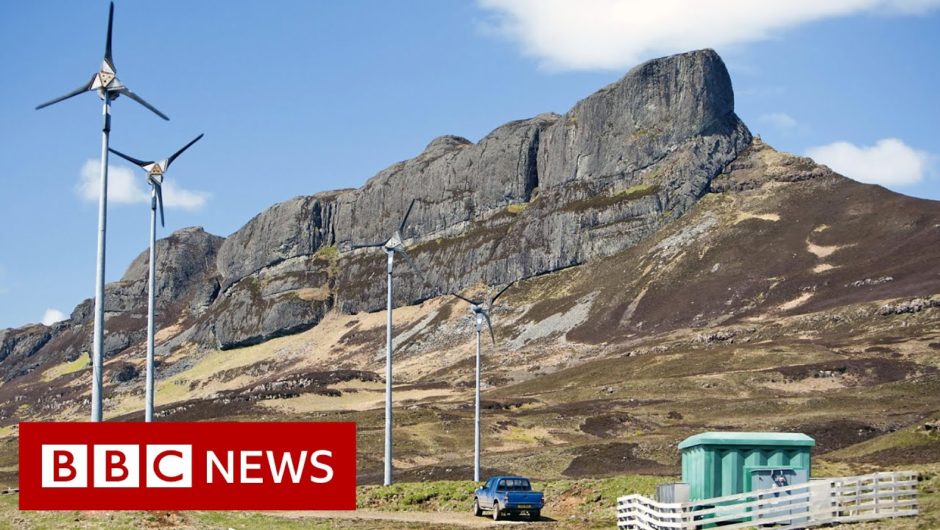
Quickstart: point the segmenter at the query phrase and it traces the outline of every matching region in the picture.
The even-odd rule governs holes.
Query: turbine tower
[[[110,127],[110,103],[122,94],[142,105],[165,120],[169,118],[125,86],[117,78],[111,50],[114,5],[111,1],[104,58],[98,72],[94,74],[88,82],[67,94],[37,106],[37,110],[54,104],[88,91],[95,91],[103,101],[103,117],[98,222],[95,312],[92,359],[93,369],[91,407],[92,405],[91,421],[102,421],[103,343],[104,309],[104,292],[106,237],[108,159],[108,150]]]
[[[398,227],[388,239],[383,242],[364,244],[353,244],[352,249],[365,248],[382,248],[387,255],[387,305],[386,348],[386,392],[385,415],[385,449],[384,472],[384,485],[392,485],[392,321],[393,286],[392,281],[394,258],[396,253],[401,254],[420,278],[424,279],[424,275],[405,250],[401,234],[414,205],[415,200],[412,200]]]
[[[505,292],[513,283],[509,283],[487,301],[470,299],[455,293],[454,296],[469,303],[471,312],[475,316],[476,336],[476,370],[475,403],[474,450],[474,482],[480,482],[481,450],[480,417],[481,417],[480,402],[481,370],[481,335],[483,322],[486,322],[494,346],[496,345],[495,338],[489,314],[497,298]]]
[[[149,260],[147,349],[146,360],[145,415],[145,422],[153,422],[154,400],[154,346],[155,324],[155,261],[156,255],[155,244],[157,207],[159,206],[160,218],[160,225],[164,226],[164,211],[162,191],[162,186],[165,173],[176,158],[203,137],[202,133],[168,158],[161,161],[142,161],[126,155],[114,149],[108,149],[114,154],[140,167],[147,172],[147,180],[151,187],[151,206]]]

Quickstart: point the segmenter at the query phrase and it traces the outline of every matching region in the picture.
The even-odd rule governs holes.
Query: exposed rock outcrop
[[[216,262],[218,252],[225,239],[205,232],[200,226],[178,230],[166,238],[158,240],[156,247],[156,294],[157,309],[163,319],[177,316],[182,311],[199,313],[212,303],[218,290]],[[105,308],[108,313],[127,313],[140,308],[141,300],[146,300],[148,273],[148,251],[143,251],[131,264],[120,281],[108,285]]]
[[[275,205],[256,216],[224,241],[219,249],[217,261],[223,291],[244,277],[293,257],[312,255],[322,246],[332,244],[332,225],[337,197],[342,191],[321,193],[313,196],[298,197]]]
[[[372,311],[384,307],[384,256],[374,250],[344,251],[351,242],[384,242],[413,199],[417,202],[402,235],[409,240],[409,252],[427,276],[420,280],[408,267],[396,267],[396,305],[410,303],[479,283],[502,284],[564,268],[630,248],[688,210],[709,188],[710,183],[751,143],[751,134],[735,114],[731,80],[720,57],[709,49],[650,61],[631,70],[623,78],[579,102],[566,115],[546,114],[505,124],[476,143],[454,135],[435,138],[419,156],[381,170],[362,187],[291,199],[262,212],[225,240],[195,229],[180,231],[159,243],[158,320],[161,326],[187,317],[194,339],[205,346],[227,348],[245,345],[310,328],[334,305],[344,312]],[[146,254],[140,255],[120,281],[107,287],[106,348],[110,354],[139,343],[145,326]],[[77,306],[67,327],[84,335],[92,317],[90,302]]]
[[[195,319],[211,305],[218,292],[218,274],[216,268],[216,255],[223,238],[209,234],[201,228],[185,228],[157,241],[156,313],[158,325],[164,326],[184,319]],[[86,299],[72,311],[70,318],[52,326],[34,325],[14,330],[4,330],[0,336],[0,365],[7,374],[24,375],[36,367],[51,360],[70,361],[91,351],[94,299]],[[148,279],[148,251],[143,251],[130,265],[121,280],[108,284],[105,291],[105,355],[110,356],[142,342],[146,336],[147,285]]]
[[[336,252],[321,251],[313,256],[296,257],[267,268],[241,279],[226,290],[199,324],[196,339],[202,343],[225,349],[254,344],[276,337],[305,330],[317,324],[332,306],[331,286],[331,275],[335,273]]]
[[[820,180],[835,181],[841,178],[825,166],[815,163],[812,159],[778,151],[765,144],[760,138],[754,138],[748,149],[727,166],[721,175],[712,180],[709,191],[716,193],[729,192],[739,192],[756,188],[767,182],[796,182],[812,180]]]
[[[563,116],[546,115],[504,126],[478,143],[434,141],[421,156],[383,171],[362,188],[341,197],[335,229],[337,241],[382,241],[394,227],[388,222],[401,216],[412,196],[418,201],[404,236],[418,236],[411,253],[427,274],[427,283],[417,281],[405,267],[397,288],[401,302],[412,302],[478,283],[501,284],[573,265],[628,248],[687,210],[708,188],[710,181],[750,143],[751,135],[734,113],[730,78],[720,58],[713,51],[705,50],[654,60],[632,69],[624,78],[580,102]],[[347,312],[378,310],[382,305],[384,258],[365,251],[344,255],[336,285],[339,308]],[[496,150],[500,165],[487,165]]]
[[[0,331],[0,363],[11,355],[15,357],[30,357],[51,339],[51,329],[43,325],[35,325],[17,330],[4,330]]]

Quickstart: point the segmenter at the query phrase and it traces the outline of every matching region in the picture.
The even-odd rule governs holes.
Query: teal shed
[[[815,445],[814,439],[802,433],[728,432],[706,432],[689,437],[679,444],[682,463],[682,481],[689,484],[690,501],[701,500],[752,491],[752,486],[762,474],[786,474],[790,483],[808,482],[810,475],[811,450]]]

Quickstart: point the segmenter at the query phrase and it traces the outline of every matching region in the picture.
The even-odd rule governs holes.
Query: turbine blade
[[[497,299],[498,298],[505,292],[509,289],[509,287],[513,285],[513,282],[510,282],[492,297],[489,302],[488,306],[491,308]]]
[[[112,55],[112,29],[113,25],[114,3],[110,2],[109,15],[105,51],[104,58],[112,68],[112,70],[115,70]]]
[[[177,152],[170,156],[167,162],[167,170],[172,163],[172,162],[186,150],[204,136],[204,134],[201,134],[177,151]]]
[[[403,231],[406,224],[408,218],[411,212],[415,202],[414,198],[410,204],[404,216],[401,221],[399,229],[399,233]]]
[[[491,337],[492,342],[495,347],[496,344],[495,339],[495,335],[493,330],[490,318],[487,311],[482,311],[482,313],[486,321]]]
[[[165,120],[169,121],[169,118],[164,114],[151,105],[138,95],[126,87],[122,87],[118,92],[132,99],[156,114]]]
[[[142,161],[129,156],[122,153],[112,148],[107,149],[112,153],[142,168],[145,166],[153,163],[153,161]]]
[[[406,260],[409,264],[409,265],[415,272],[425,285],[428,283],[425,275],[417,265],[412,259],[408,253],[402,249],[403,250],[397,250]]]
[[[65,95],[46,102],[39,105],[34,109],[38,110],[41,109],[75,96],[90,90],[93,82],[95,78],[93,75],[91,80],[80,87]]]
[[[156,192],[160,215],[161,227],[165,227],[164,216],[164,208],[162,194],[162,185],[154,184]]]
[[[450,293],[454,296],[471,304],[472,305],[479,305],[479,303],[473,300],[467,298],[459,294],[455,293]]]

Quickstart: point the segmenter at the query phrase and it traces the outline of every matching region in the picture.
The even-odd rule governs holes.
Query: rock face
[[[330,292],[331,276],[335,273],[336,253],[322,251],[312,256],[296,257],[266,268],[241,279],[226,290],[200,322],[196,338],[201,343],[225,349],[254,344],[276,337],[305,330],[317,324],[332,306],[332,297]]]
[[[750,143],[750,134],[734,113],[732,84],[723,62],[712,50],[704,50],[651,61],[633,69],[622,79],[582,101],[564,115],[545,114],[501,126],[475,144],[456,136],[440,136],[415,158],[392,165],[368,181],[362,188],[295,198],[267,209],[227,239],[218,253],[221,292],[211,325],[206,323],[199,335],[202,342],[226,349],[313,326],[334,303],[344,312],[372,311],[384,307],[384,255],[375,250],[343,251],[350,243],[384,242],[414,198],[416,202],[403,234],[427,281],[421,281],[402,263],[396,270],[396,304],[409,303],[481,282],[497,285],[577,264],[630,247],[688,209],[708,188],[710,181]],[[303,288],[326,288],[336,296],[304,300],[295,294]],[[330,260],[313,259],[322,249],[335,246],[343,252],[333,258],[334,275],[326,273]],[[274,280],[282,285],[276,290],[261,288]]]
[[[218,291],[216,256],[224,238],[210,234],[197,226],[178,230],[166,238],[157,240],[156,281],[158,322],[171,321],[183,310],[197,312],[206,308],[214,299]],[[120,280],[107,285],[105,291],[105,314],[115,316],[130,313],[146,313],[149,250],[145,250],[134,259]],[[73,324],[93,323],[94,299],[86,299],[74,309],[68,321]]]
[[[402,262],[396,268],[396,304],[406,304],[480,283],[501,285],[628,249],[689,209],[708,190],[711,183],[752,142],[750,133],[736,115],[730,77],[720,57],[709,49],[649,61],[580,102],[564,115],[546,114],[502,125],[475,144],[458,136],[439,136],[414,158],[387,167],[360,188],[291,199],[267,209],[223,241],[196,228],[177,232],[159,244],[159,323],[186,321],[199,344],[223,349],[251,344],[315,326],[333,306],[345,312],[373,311],[384,307],[385,256],[376,250],[347,250],[350,243],[382,243],[392,232],[413,198],[416,204],[403,233],[411,255],[426,275],[423,280]],[[107,287],[106,347],[111,353],[139,344],[145,324],[147,258],[142,253],[120,281]],[[60,328],[85,336],[92,317],[92,305],[86,300]]]
[[[164,327],[184,319],[194,318],[206,311],[218,295],[219,285],[216,263],[217,254],[224,239],[207,233],[200,227],[180,229],[156,244],[156,319],[158,327]],[[146,311],[149,251],[143,251],[131,264],[120,281],[107,285],[105,296],[105,355],[110,356],[146,339]],[[93,319],[93,314],[89,311],[89,317]]]
[[[183,228],[156,243],[156,283],[158,320],[166,320],[177,315],[182,310],[198,312],[206,308],[214,300],[219,288],[217,281],[217,254],[225,239],[207,233],[201,227]],[[149,251],[143,251],[131,264],[120,281],[107,285],[105,313],[125,313],[139,309],[141,299],[146,300],[147,291]]]
[[[684,54],[648,62],[633,69],[624,78],[576,104],[557,125],[548,130],[539,154],[539,170],[543,187],[552,187],[578,180],[599,180],[624,178],[660,161],[677,146],[682,146],[690,141],[701,146],[710,144],[701,140],[733,135],[739,124],[734,114],[734,100],[730,77],[720,57],[711,50]],[[673,183],[680,188],[688,186],[701,188],[701,182],[680,183],[678,177],[663,183]],[[701,179],[709,178],[704,172]]]
[[[264,268],[294,257],[314,254],[321,246],[330,244],[332,239],[331,224],[335,209],[335,197],[343,192],[328,192],[313,196],[296,198],[277,204],[251,219],[248,223],[224,241],[218,253],[218,269],[222,279],[221,289],[226,289],[239,280]]]
[[[628,248],[652,233],[663,223],[680,216],[707,191],[710,181],[750,143],[751,135],[734,113],[732,85],[724,64],[714,51],[706,50],[654,60],[632,69],[624,78],[580,102],[563,116],[545,115],[501,127],[475,145],[454,137],[435,140],[419,157],[383,171],[360,189],[340,196],[334,232],[338,243],[383,241],[412,198],[418,200],[403,236],[416,238],[411,254],[427,274],[427,283],[417,281],[405,267],[397,288],[401,302],[412,302],[479,283],[500,284],[573,265]],[[379,310],[383,304],[383,256],[360,250],[343,256],[336,288],[339,309],[348,312]]]
[[[49,328],[45,326],[39,325],[37,326],[32,326],[18,330],[6,330],[0,331],[0,363],[12,355],[14,358],[21,357],[30,357],[49,341],[51,334]]]
[[[215,257],[224,238],[209,234],[201,228],[184,228],[157,242],[156,312],[158,325],[162,327],[181,321],[198,318],[214,301],[219,288]],[[86,299],[74,309],[69,319],[50,326],[36,325],[0,332],[0,366],[5,374],[24,375],[41,365],[51,361],[70,361],[91,351],[93,317],[93,299]],[[105,355],[110,356],[143,342],[146,337],[146,323],[148,267],[148,251],[144,251],[130,265],[121,280],[107,285],[105,295]]]
[[[819,180],[833,181],[840,179],[829,168],[815,163],[812,159],[779,152],[764,144],[760,138],[755,138],[749,148],[725,168],[725,172],[712,180],[709,191],[714,193],[737,192],[758,188],[768,181],[780,183]]]

